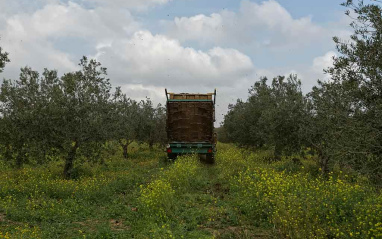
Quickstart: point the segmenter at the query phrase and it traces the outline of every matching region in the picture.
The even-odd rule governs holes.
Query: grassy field
[[[76,178],[72,180],[62,180],[63,161],[54,162],[44,166],[27,166],[19,170],[13,169],[4,164],[0,164],[0,238],[256,238],[382,238],[382,196],[372,186],[368,186],[367,181],[357,176],[339,171],[334,172],[325,180],[320,177],[320,172],[311,158],[295,161],[288,159],[272,164],[263,163],[270,155],[266,152],[250,153],[230,145],[219,144],[215,165],[207,165],[199,162],[197,158],[192,156],[181,157],[174,163],[167,162],[165,153],[159,150],[150,151],[146,148],[133,147],[129,161],[120,157],[121,153],[106,155],[104,164],[85,163],[75,169]]]

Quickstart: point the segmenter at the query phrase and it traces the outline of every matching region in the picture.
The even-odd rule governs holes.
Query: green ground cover
[[[270,156],[266,151],[254,153],[241,150],[231,145],[219,144],[215,165],[202,164],[195,156],[180,157],[175,163],[166,162],[166,154],[159,149],[152,151],[146,148],[133,147],[128,160],[119,157],[122,153],[112,154],[105,158],[104,164],[85,163],[76,168],[76,178],[71,180],[63,180],[61,171],[63,162],[57,161],[44,166],[28,166],[18,170],[9,167],[5,164],[0,165],[0,238],[353,238],[382,238],[382,198],[380,193],[356,176],[339,171],[331,173],[329,179],[321,179],[319,170],[310,158],[297,161],[287,159],[271,164],[263,162]]]

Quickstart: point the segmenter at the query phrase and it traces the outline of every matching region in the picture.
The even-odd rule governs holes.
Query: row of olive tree
[[[306,95],[302,94],[299,81],[296,76],[274,78],[271,85],[267,85],[267,78],[263,78],[249,90],[250,95],[246,102],[239,101],[234,105],[230,105],[229,111],[224,120],[223,127],[229,140],[244,146],[273,146],[275,150],[275,158],[279,158],[281,154],[289,155],[307,147],[312,149],[319,155],[322,172],[327,173],[333,165],[350,168],[369,176],[377,182],[382,182],[382,82],[382,9],[380,2],[376,1],[366,4],[362,1],[355,3],[350,0],[343,4],[351,9],[345,13],[357,16],[351,25],[354,31],[350,41],[344,41],[334,38],[340,56],[335,58],[333,66],[325,71],[332,77],[329,81],[321,81]]]
[[[281,76],[273,79],[271,85],[267,85],[267,78],[263,78],[258,82],[249,90],[250,96],[246,102],[239,101],[234,105],[229,106],[229,111],[225,117],[224,124],[224,128],[229,139],[243,146],[250,146],[261,147],[265,145],[271,145],[275,147],[275,157],[279,158],[282,153],[290,154],[298,151],[301,139],[300,134],[305,115],[305,101],[301,89],[301,84],[296,75],[292,75],[287,78]]]
[[[42,163],[55,155],[63,156],[65,160],[64,173],[65,177],[70,177],[75,159],[79,154],[87,157],[98,155],[101,148],[106,142],[115,141],[119,142],[123,150],[124,157],[128,158],[127,147],[132,141],[145,142],[151,146],[155,143],[163,144],[165,139],[164,110],[162,106],[153,107],[152,103],[149,99],[139,102],[130,99],[118,88],[112,93],[112,86],[106,76],[106,71],[99,62],[83,57],[80,62],[81,70],[64,74],[59,78],[56,71],[45,70],[42,75],[28,67],[22,68],[19,80],[4,80],[1,85],[0,98],[0,144],[3,150],[3,157],[19,166],[33,158]]]
[[[123,93],[118,86],[113,96],[114,114],[113,120],[114,118],[113,126],[117,127],[113,129],[114,135],[114,139],[116,139],[122,148],[124,157],[128,159],[128,146],[134,141],[147,143],[152,150],[154,143],[164,146],[166,142],[166,133],[165,129],[166,119],[166,112],[164,107],[160,103],[157,107],[153,107],[153,104],[151,100],[147,98],[143,101],[138,102],[129,98]]]

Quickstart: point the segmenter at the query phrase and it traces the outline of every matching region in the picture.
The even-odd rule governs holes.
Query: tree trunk
[[[10,145],[7,145],[6,148],[6,150],[4,154],[4,158],[10,162],[14,161],[13,160],[13,153]]]
[[[16,157],[16,167],[20,169],[22,167],[24,159],[23,161],[23,157],[24,158],[22,153],[20,152],[19,152]]]
[[[153,150],[153,148],[154,142],[150,140],[149,143],[149,149],[152,150]]]
[[[70,152],[69,152],[65,162],[64,172],[64,176],[67,180],[68,179],[71,177],[71,172],[73,167],[74,159],[75,161],[76,152],[78,148],[78,143],[76,140],[75,143],[73,147],[72,147]]]
[[[119,140],[119,143],[123,150],[123,156],[126,160],[128,157],[128,146],[134,141],[130,140],[126,140],[126,142],[125,144],[123,140]]]
[[[126,160],[128,157],[128,143],[124,144],[121,145],[123,150],[123,156]]]
[[[44,163],[45,161],[46,163],[47,151],[45,148],[45,147],[42,149],[43,153],[42,151],[42,155],[41,157],[39,156],[37,160],[37,162],[39,165],[43,165]]]
[[[327,157],[323,155],[319,156],[321,157],[321,166],[322,174],[324,177],[328,177],[327,176],[329,172],[329,170],[328,161],[329,161]]]
[[[16,161],[16,167],[20,169],[23,165],[25,157],[25,153],[22,145],[22,143],[20,147],[20,145],[15,146],[17,147],[16,153],[17,151],[17,155],[15,159]]]
[[[324,177],[328,177],[327,176],[329,172],[329,159],[321,149],[317,149],[318,154],[320,161],[321,172]]]
[[[275,147],[274,156],[274,160],[277,161],[281,160],[282,150],[282,148],[280,144],[276,144]]]

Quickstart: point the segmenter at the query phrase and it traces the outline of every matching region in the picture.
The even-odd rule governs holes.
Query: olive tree
[[[222,126],[226,132],[228,140],[237,144],[241,146],[246,146],[257,145],[257,143],[251,141],[251,135],[249,130],[248,130],[251,126],[251,120],[244,120],[249,118],[246,117],[248,111],[246,106],[248,105],[247,103],[242,101],[243,100],[238,99],[236,104],[230,104],[228,107],[228,113],[224,116],[224,120]]]
[[[34,71],[30,67],[21,68],[20,78],[16,81],[10,80],[5,80],[2,82],[0,96],[0,141],[6,150],[5,154],[7,159],[12,161],[15,156],[16,165],[20,167],[27,159],[26,155],[29,155],[29,158],[35,156],[36,159],[42,161],[45,157],[50,148],[50,145],[55,141],[50,137],[52,133],[49,128],[51,121],[47,120],[50,115],[52,110],[56,110],[52,107],[51,103],[56,95],[58,87],[57,72],[45,70],[41,78],[38,72]]]
[[[339,84],[336,82],[325,82],[319,81],[317,86],[313,87],[312,91],[307,96],[308,101],[307,110],[310,113],[304,124],[304,129],[306,145],[315,151],[319,157],[319,164],[324,175],[328,173],[331,167],[336,163],[335,158],[340,158],[344,156],[341,152],[345,152],[347,150],[344,148],[339,151],[336,148],[340,149],[339,145],[341,141],[348,137],[345,133],[351,125],[353,112],[352,107],[352,97],[344,89],[343,85]]]
[[[165,110],[160,104],[155,108],[152,102],[148,97],[146,100],[142,100],[140,103],[141,108],[140,109],[139,131],[138,136],[138,141],[147,143],[150,149],[153,149],[154,144],[159,143],[162,145],[164,145],[166,141],[165,120],[166,115],[165,114]]]
[[[301,83],[294,74],[287,78],[282,76],[277,77],[273,79],[270,85],[267,84],[267,78],[261,78],[249,91],[250,95],[246,103],[239,100],[235,105],[231,105],[228,113],[225,117],[223,126],[227,133],[229,139],[244,146],[250,146],[261,147],[265,145],[274,147],[275,157],[276,159],[280,158],[281,154],[291,154],[300,150],[303,141],[301,132],[304,120],[306,117],[305,100],[301,90]]]
[[[166,109],[160,104],[158,104],[156,108],[154,110],[154,127],[153,132],[150,137],[152,137],[150,141],[151,142],[158,144],[163,147],[164,147],[167,142],[166,123]]]
[[[54,105],[56,109],[55,114],[50,115],[54,118],[54,125],[58,127],[51,133],[55,134],[56,141],[60,143],[61,148],[66,155],[64,170],[64,177],[70,177],[77,151],[81,146],[85,147],[89,144],[102,143],[111,138],[112,138],[112,113],[113,105],[111,101],[111,86],[109,79],[105,78],[106,74],[106,68],[101,67],[101,64],[95,60],[89,60],[84,56],[78,65],[83,69],[75,72],[68,73],[61,77],[59,84],[60,92],[55,96]]]
[[[133,142],[138,139],[140,120],[145,120],[140,118],[140,104],[134,100],[130,99],[126,95],[122,93],[121,88],[118,87],[115,92],[114,97],[115,110],[113,119],[115,128],[114,129],[115,134],[114,137],[118,142],[122,148],[124,158],[128,158],[128,146]]]
[[[340,56],[334,58],[334,65],[325,71],[331,75],[331,82],[322,83],[312,94],[315,104],[315,110],[325,112],[331,116],[331,128],[336,134],[332,141],[326,141],[326,147],[331,159],[340,164],[351,167],[370,176],[377,181],[382,178],[381,156],[382,152],[382,57],[380,53],[382,48],[382,6],[380,1],[357,1],[349,0],[342,4],[348,8],[346,14],[351,16],[354,20],[351,24],[354,32],[350,41],[343,41],[337,37],[333,38]],[[332,100],[335,95],[339,100]]]
[[[300,151],[302,145],[304,140],[301,135],[304,120],[306,119],[305,106],[305,100],[301,90],[301,83],[295,74],[288,77],[281,76],[274,78],[270,86],[270,95],[263,100],[267,103],[264,104],[265,109],[259,121],[259,125],[265,129],[265,134],[262,135],[268,138],[266,143],[274,145],[275,150],[275,156],[277,160],[283,154],[289,155]]]
[[[0,46],[0,73],[2,72],[4,68],[6,63],[10,62],[9,58],[8,57],[8,53],[3,51],[3,50]]]

